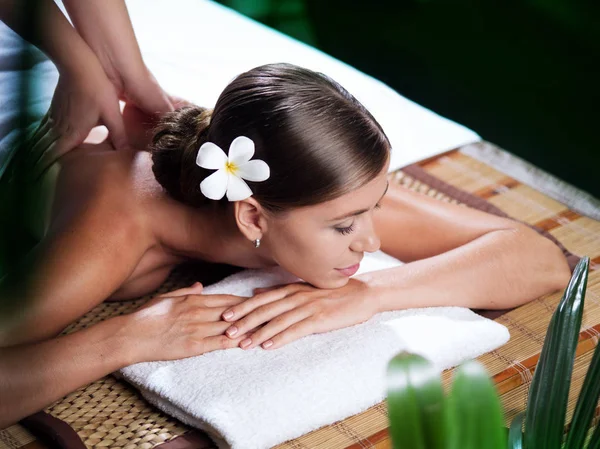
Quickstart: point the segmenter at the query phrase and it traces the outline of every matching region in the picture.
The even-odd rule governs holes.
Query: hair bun
[[[197,151],[202,143],[206,141],[212,113],[211,109],[195,106],[186,106],[172,112],[166,113],[155,127],[153,137],[149,149],[152,155],[153,165],[153,172],[157,180],[173,198],[191,204],[199,205],[206,202],[206,198],[200,194],[199,189],[189,189],[190,184],[199,185],[202,179],[195,168],[195,160]],[[198,177],[198,183],[190,183],[190,177]]]

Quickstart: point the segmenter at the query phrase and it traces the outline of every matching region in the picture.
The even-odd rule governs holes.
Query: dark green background
[[[597,178],[600,171],[599,119],[600,81],[600,0],[461,1],[439,0],[356,1],[328,0],[220,0],[224,4],[263,23],[301,40],[383,81],[406,97],[472,129],[488,140],[598,197],[600,188]]]

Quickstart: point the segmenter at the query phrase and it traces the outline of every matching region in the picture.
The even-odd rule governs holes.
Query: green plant
[[[456,368],[448,397],[444,395],[439,375],[428,361],[414,354],[400,353],[389,362],[388,369],[388,405],[391,437],[394,449],[473,449],[477,448],[496,449],[600,449],[600,425],[594,431],[585,447],[585,443],[600,394],[600,345],[597,345],[578,399],[569,432],[565,435],[564,429],[569,389],[583,312],[589,265],[589,258],[584,256],[578,264],[551,320],[530,388],[526,411],[516,416],[506,434],[500,403],[495,387],[482,366],[477,361],[470,361]]]

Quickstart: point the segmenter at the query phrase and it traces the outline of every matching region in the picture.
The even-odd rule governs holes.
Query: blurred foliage
[[[600,426],[593,424],[600,395],[600,345],[597,344],[576,404],[572,420],[565,438],[565,424],[568,400],[584,308],[590,259],[584,256],[577,265],[549,324],[544,342],[529,390],[526,410],[515,417],[508,431],[508,440],[497,391],[481,364],[476,361],[468,361],[455,370],[448,397],[444,396],[440,375],[429,361],[420,356],[404,352],[397,355],[389,362],[387,371],[388,413],[392,441],[394,449],[505,449],[600,449]]]
[[[6,160],[0,170],[0,235],[4,236],[0,240],[0,318],[8,318],[15,307],[19,307],[19,301],[12,301],[13,295],[9,293],[15,286],[22,283],[24,271],[20,269],[27,250],[31,248],[31,238],[24,225],[24,218],[27,207],[26,196],[27,173],[24,168],[27,155],[26,146],[28,128],[36,119],[35,113],[30,110],[31,100],[31,95],[35,88],[36,81],[30,70],[21,70],[18,83],[13,87],[19,91],[19,114],[15,125],[18,134]],[[38,28],[37,21],[40,17],[37,13],[39,0],[23,0],[17,5],[22,8],[23,32],[25,38],[31,38]],[[28,68],[33,67],[35,55],[23,43],[23,49],[20,53],[21,60],[19,66]]]

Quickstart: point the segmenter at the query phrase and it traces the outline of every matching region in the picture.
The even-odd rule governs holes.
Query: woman
[[[390,145],[379,124],[364,107],[339,85],[323,75],[291,65],[275,64],[254,68],[233,80],[220,96],[213,111],[188,106],[164,115],[149,143],[145,138],[144,119],[133,108],[124,111],[131,144],[141,151],[112,151],[109,143],[86,144],[64,155],[45,175],[43,193],[55,185],[49,219],[36,228],[41,239],[28,259],[32,261],[26,286],[1,293],[24,305],[3,327],[0,343],[0,416],[4,426],[39,409],[75,389],[124,366],[143,361],[175,359],[238,346],[276,349],[304,335],[327,331],[364,322],[378,312],[411,307],[451,305],[490,309],[513,307],[565,286],[571,274],[559,247],[522,224],[478,211],[438,201],[387,182]],[[307,282],[265,290],[247,300],[229,295],[200,295],[202,285],[195,285],[155,298],[133,314],[116,317],[70,335],[55,337],[66,326],[104,300],[131,299],[157,289],[176,265],[190,259],[254,268],[279,265]],[[364,254],[380,249],[409,264],[351,278]]]

